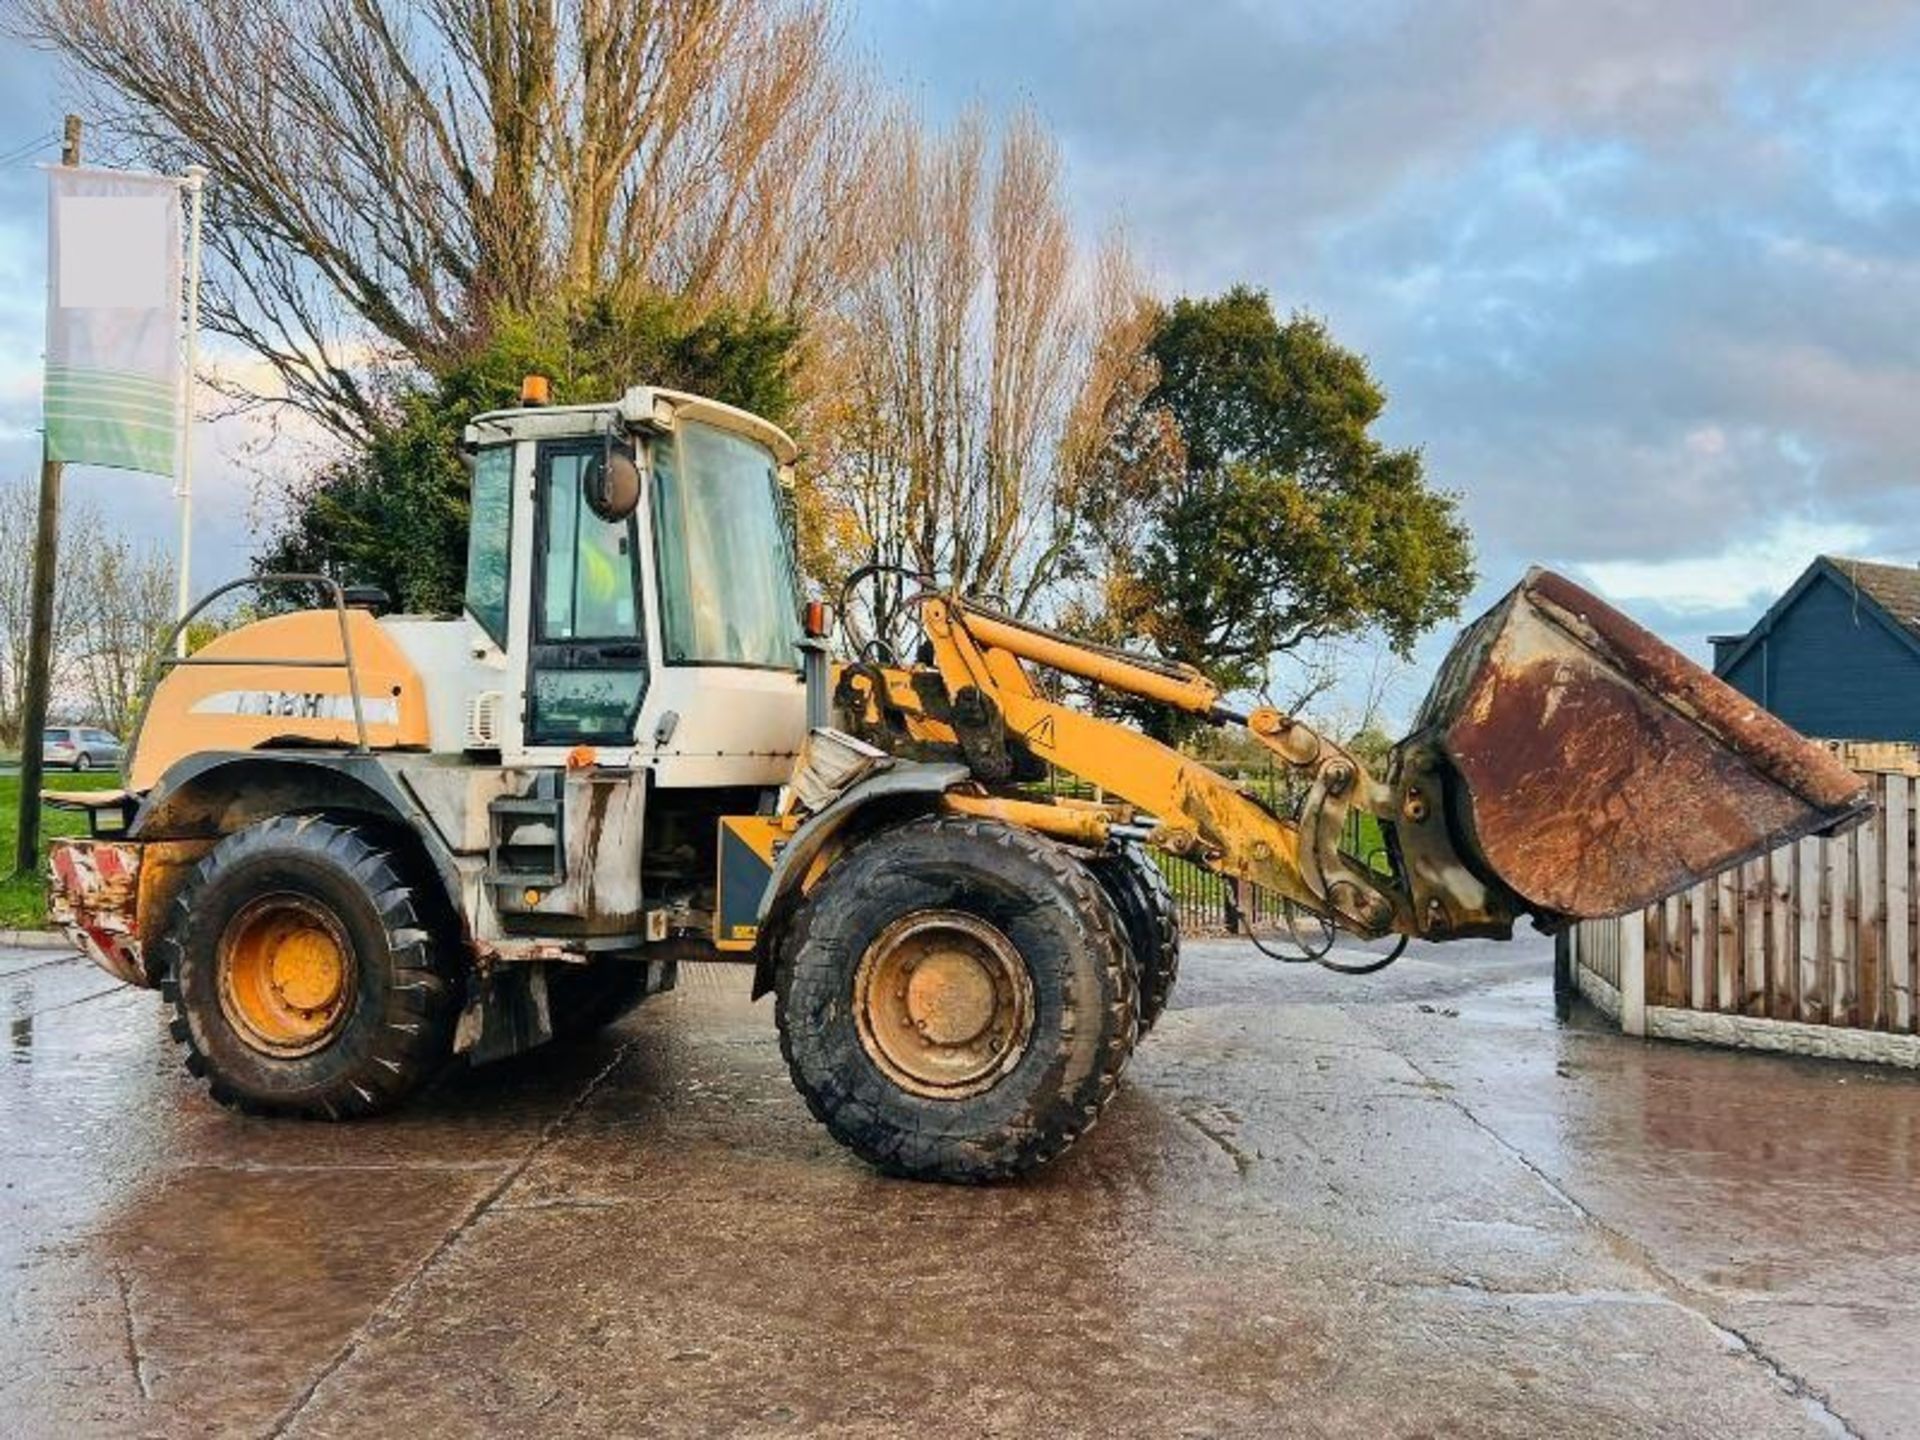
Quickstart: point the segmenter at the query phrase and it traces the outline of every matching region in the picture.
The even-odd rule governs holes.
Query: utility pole
[[[190,202],[187,281],[188,293],[181,408],[181,442],[179,455],[177,495],[180,501],[180,541],[177,571],[177,620],[185,620],[192,598],[190,574],[192,529],[192,447],[200,300],[201,245],[206,167],[198,164],[186,168],[186,181]],[[188,632],[182,625],[177,637],[177,654],[184,659],[188,652]]]
[[[40,793],[43,777],[43,738],[49,703],[60,499],[63,464],[45,456],[45,437],[32,574],[31,613],[23,719],[16,873],[34,874],[40,866]],[[66,115],[61,165],[72,168],[80,163],[82,123],[78,115]]]

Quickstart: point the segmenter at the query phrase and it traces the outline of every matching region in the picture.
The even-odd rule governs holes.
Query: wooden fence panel
[[[1885,842],[1884,814],[1878,811],[1866,826],[1853,836],[1852,923],[1856,947],[1853,1025],[1876,1030],[1885,1029],[1884,918],[1881,849]]]
[[[1912,813],[1912,781],[1905,776],[1889,776],[1884,800],[1887,825],[1887,1027],[1901,1031],[1912,1029],[1912,933],[1914,927],[1908,905],[1912,903],[1912,844],[1908,838]]]
[[[1686,1003],[1694,1010],[1707,1010],[1711,1008],[1709,940],[1713,891],[1710,886],[1697,886],[1683,894],[1682,903],[1686,918]]]
[[[1920,797],[1916,776],[1874,775],[1879,808],[1869,821],[1843,836],[1803,839],[1694,886],[1632,918],[1583,924],[1579,952],[1583,966],[1618,988],[1620,945],[1606,935],[1632,924],[1644,938],[1643,978],[1647,1005],[1909,1034],[1920,1033]]]
[[[1684,930],[1683,923],[1685,913],[1682,896],[1672,896],[1660,905],[1661,927],[1660,947],[1661,959],[1661,980],[1659,1005],[1685,1005],[1687,1001]]]
[[[1737,870],[1727,870],[1713,880],[1713,992],[1715,996],[1714,1010],[1740,1010],[1740,888]]]
[[[1740,987],[1737,1011],[1748,1015],[1765,1016],[1767,992],[1767,933],[1765,908],[1768,891],[1765,857],[1748,862],[1740,868],[1738,882],[1739,887],[1740,929],[1734,940]]]
[[[1855,995],[1855,977],[1846,943],[1853,932],[1853,844],[1860,831],[1850,831],[1845,835],[1837,835],[1826,844],[1826,894],[1822,899],[1822,911],[1826,917],[1826,948],[1819,959],[1829,980],[1826,1003],[1827,1025],[1854,1025],[1859,1022],[1859,996]]]
[[[1795,1018],[1811,1023],[1826,1023],[1819,959],[1821,929],[1820,920],[1821,873],[1820,841],[1812,839],[1798,841],[1794,904],[1797,940],[1797,986]]]
[[[1582,936],[1579,953],[1581,965],[1615,987],[1619,989],[1623,952],[1623,947],[1619,927],[1596,930],[1591,936]]]
[[[1792,851],[1774,851],[1764,859],[1768,880],[1768,997],[1767,1016],[1777,1019],[1791,1019],[1797,1016],[1795,935],[1793,921]]]

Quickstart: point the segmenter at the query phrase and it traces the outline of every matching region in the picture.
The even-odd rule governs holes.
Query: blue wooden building
[[[1715,674],[1808,736],[1829,739],[1920,742],[1920,568],[1820,556],[1745,635],[1713,637]]]

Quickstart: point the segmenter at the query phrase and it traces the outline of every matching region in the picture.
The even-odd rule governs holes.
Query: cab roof
[[[695,421],[738,433],[767,447],[781,466],[792,465],[799,447],[783,430],[751,412],[691,393],[656,387],[638,386],[628,389],[617,401],[582,405],[526,407],[489,411],[477,416],[466,426],[465,439],[469,445],[481,444],[505,432],[519,439],[593,433],[615,417],[631,428],[651,433],[670,433],[681,419]]]

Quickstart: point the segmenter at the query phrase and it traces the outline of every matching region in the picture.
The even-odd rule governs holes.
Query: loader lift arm
[[[1509,934],[1515,911],[1497,891],[1456,866],[1457,892],[1422,918],[1415,895],[1398,870],[1403,838],[1393,818],[1394,795],[1355,755],[1271,706],[1243,713],[1224,706],[1219,688],[1196,670],[1079,642],[948,594],[924,597],[919,614],[947,706],[940,715],[930,710],[927,672],[867,666],[852,673],[843,689],[866,706],[870,723],[889,710],[918,741],[961,745],[985,783],[945,797],[948,810],[1003,818],[1081,843],[1105,841],[1114,811],[1017,799],[997,789],[991,755],[999,739],[1088,782],[1142,814],[1149,843],[1289,899],[1359,934]],[[1044,694],[1026,668],[1031,663],[1220,724],[1239,724],[1307,786],[1299,822],[1277,816],[1264,802],[1205,765],[1134,729],[1063,705]],[[1355,809],[1380,818],[1396,871],[1386,876],[1342,853],[1339,841]],[[1441,820],[1437,808],[1416,801],[1416,824]]]
[[[1085,846],[1131,835],[1278,894],[1365,938],[1394,932],[1431,940],[1508,936],[1523,913],[1549,931],[1572,919],[1626,913],[1807,833],[1831,833],[1858,823],[1871,808],[1862,778],[1588,592],[1559,576],[1537,569],[1462,634],[1443,664],[1411,735],[1395,746],[1382,776],[1298,719],[1268,707],[1238,713],[1197,670],[1077,641],[951,594],[922,595],[923,666],[849,665],[840,677],[839,698],[855,724],[890,749],[966,757],[974,782],[944,795],[945,808],[1033,827]],[[1032,679],[1031,664],[1222,724],[1240,724],[1306,787],[1297,823],[1199,763],[1131,728],[1052,701]],[[1107,807],[1020,798],[1007,782],[1046,761],[1126,803]],[[1353,812],[1372,814],[1384,834],[1390,874],[1343,854],[1340,839]]]

